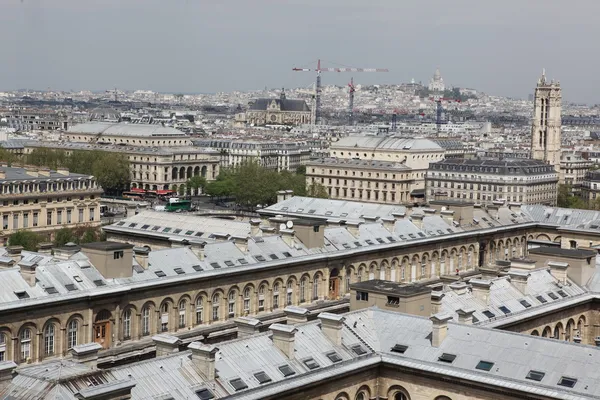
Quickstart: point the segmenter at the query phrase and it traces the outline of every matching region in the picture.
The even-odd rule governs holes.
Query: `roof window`
[[[59,292],[54,288],[56,287],[46,287],[45,290],[48,294],[56,294]]]
[[[558,290],[557,292],[560,296],[564,298],[569,296],[562,290]]]
[[[543,304],[547,303],[547,301],[542,295],[538,295],[537,297],[536,295],[536,299],[542,303]]]
[[[15,291],[14,293],[18,298],[19,299],[23,299],[30,298],[29,294],[25,291]]]
[[[391,349],[392,352],[401,353],[399,354],[404,354],[405,352],[408,348],[408,346],[399,344],[395,344]]]
[[[185,272],[182,268],[178,267],[176,268],[174,268],[174,272],[179,275],[184,274],[185,274]]]
[[[280,258],[275,254],[270,254],[269,256],[272,260],[276,260]]]
[[[192,235],[194,231],[190,230],[188,231],[186,231],[185,235]]]
[[[203,268],[199,265],[193,265],[192,267],[195,271],[199,271],[197,272],[203,271]]]
[[[560,386],[571,388],[573,388],[577,382],[577,378],[573,378],[565,377],[563,375],[557,384]]]
[[[224,261],[225,265],[230,267],[234,266],[234,262],[231,261],[231,260],[228,260]]]
[[[77,287],[73,284],[66,284],[65,287],[68,291],[76,291],[77,289]]]
[[[542,380],[545,375],[545,373],[540,371],[530,370],[527,375],[526,378],[531,380],[538,381],[538,382]]]
[[[311,370],[318,368],[320,366],[312,357],[304,360],[303,359],[304,364]]]
[[[98,287],[105,286],[105,284],[103,280],[94,280],[93,283]]]
[[[281,366],[279,366],[280,373],[281,372],[285,378],[286,377],[296,374],[294,373],[296,373],[289,365],[285,364]]]
[[[549,297],[553,300],[558,300],[558,296],[552,292],[548,292],[550,293],[547,293],[548,297]]]
[[[342,361],[342,358],[334,351],[330,352],[325,355],[334,363],[336,363]]]
[[[165,277],[166,275],[162,270],[158,270],[156,271],[155,272],[156,276],[161,277]]]
[[[525,299],[523,299],[519,301],[521,305],[522,305],[526,308],[530,308],[531,306],[531,304]]]
[[[215,398],[213,393],[208,389],[204,388],[206,389],[201,389],[196,391],[196,395],[197,395],[199,399],[204,400],[210,400]]]
[[[243,390],[248,388],[247,384],[240,378],[236,378],[229,381],[229,382],[234,388],[237,391]]]
[[[260,371],[256,373],[255,372],[254,376],[260,384],[271,382],[271,378],[263,371]]]
[[[241,259],[238,259],[238,262],[243,265],[247,265],[248,263],[249,262],[245,259],[243,258],[239,258]]]
[[[351,347],[352,351],[356,354],[360,356],[361,355],[363,355],[367,353],[365,349],[360,345],[355,345]]]
[[[488,310],[486,310],[482,312],[486,317],[490,318],[494,318],[495,316],[495,314]]]
[[[149,228],[151,226],[147,224],[145,224],[140,228],[144,230]]]
[[[254,257],[257,261],[261,262],[266,261],[265,257],[261,255],[255,255]]]
[[[444,353],[440,356],[439,356],[438,360],[447,363],[451,363],[455,360],[457,356],[453,354],[445,353]]]
[[[509,309],[505,306],[500,306],[499,308],[504,314],[508,314],[511,313],[510,309]]]
[[[217,269],[221,268],[221,267],[218,262],[211,262],[210,264],[212,268]]]
[[[286,258],[292,257],[291,253],[287,252],[283,252],[282,254],[286,257],[288,257]]]
[[[480,360],[475,368],[479,370],[488,371],[490,371],[494,365],[494,363],[492,362]]]

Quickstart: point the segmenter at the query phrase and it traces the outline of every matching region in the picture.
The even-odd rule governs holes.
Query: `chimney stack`
[[[432,333],[432,346],[439,347],[444,340],[447,335],[448,325],[448,321],[452,319],[452,316],[448,314],[436,314],[429,318],[433,322]]]
[[[146,270],[148,267],[149,249],[146,247],[133,247],[134,257],[137,262],[142,268]]]
[[[271,325],[270,329],[272,333],[272,339],[275,346],[289,359],[294,359],[295,335],[298,329],[291,325],[285,325],[276,323]]]
[[[321,329],[328,339],[332,341],[335,345],[340,346],[342,345],[342,332],[343,324],[345,317],[341,315],[325,312],[323,312],[318,315],[318,317],[321,322]]]
[[[396,220],[397,219],[384,217],[385,218],[381,218],[381,220],[385,229],[392,234],[394,233],[394,229]]]
[[[205,257],[205,250],[206,242],[203,241],[198,243],[192,242],[191,247],[192,250],[196,256],[197,256],[200,261],[203,261]]]
[[[492,282],[488,280],[476,279],[472,279],[468,282],[472,285],[472,290],[473,296],[483,302],[487,305],[489,305],[490,295],[490,289]]]
[[[254,335],[260,332],[260,327],[262,326],[262,322],[255,318],[243,316],[238,318],[234,321],[237,327],[238,334],[238,338],[242,338]]]
[[[0,170],[0,179],[6,179],[6,174],[5,170]]]
[[[0,363],[0,392],[7,388],[11,382],[14,372],[17,367],[16,363],[12,361],[4,361]]]
[[[286,198],[287,193],[286,192],[285,190],[279,190],[281,191],[277,191],[277,203],[283,202]]]
[[[193,363],[209,382],[215,379],[215,356],[219,349],[212,345],[203,343],[196,341],[191,343],[188,347],[191,351],[191,359]]]
[[[392,215],[396,220],[401,220],[405,219],[406,215],[406,212],[393,212]]]
[[[244,236],[232,236],[232,239],[237,248],[243,253],[247,253],[248,251],[248,238]]]
[[[548,262],[548,267],[550,267],[550,272],[552,276],[556,279],[562,284],[567,284],[567,273],[569,265],[568,263],[552,261]]]
[[[10,246],[6,248],[9,257],[12,258],[15,263],[19,263],[20,262],[22,258],[22,254],[21,254],[24,249],[22,246]]]
[[[91,343],[82,344],[74,346],[71,350],[72,355],[75,362],[83,364],[87,366],[92,369],[97,369],[98,351],[104,348],[98,343],[93,342]]]
[[[528,295],[528,279],[530,275],[528,272],[518,271],[509,271],[508,273],[510,278],[510,282],[524,295]]]
[[[431,310],[432,314],[436,314],[440,312],[441,312],[442,304],[442,300],[445,295],[440,291],[432,291],[431,294]]]
[[[364,222],[351,222],[347,221],[346,223],[346,227],[349,233],[358,239],[360,235],[360,225],[364,224],[362,223]]]
[[[411,222],[419,229],[422,229],[423,226],[423,222],[424,214],[417,213],[413,213],[410,217]]]
[[[260,224],[261,224],[261,220],[259,219],[254,219],[250,220],[250,235],[254,237],[259,236],[261,235]]]
[[[444,221],[451,226],[453,226],[454,218],[454,210],[442,210],[440,213]]]
[[[307,322],[310,312],[308,309],[297,306],[287,306],[284,310],[287,320],[287,324],[290,325],[298,324],[302,323]]]
[[[52,251],[53,243],[51,242],[41,242],[43,243],[39,243],[37,247],[37,252],[42,254],[51,255]]]
[[[476,310],[473,308],[462,308],[457,310],[458,318],[458,322],[462,324],[468,325],[472,325],[473,321],[473,314]]]
[[[290,229],[283,229],[285,230],[280,230],[280,234],[282,238],[282,239],[289,247],[293,248],[295,244],[295,231]]]
[[[36,283],[36,274],[37,262],[27,261],[23,261],[18,264],[22,278],[27,282],[30,287],[34,287]]]
[[[153,342],[155,343],[156,351],[156,357],[160,357],[166,355],[179,352],[180,339],[174,336],[166,334],[159,334],[152,337]]]

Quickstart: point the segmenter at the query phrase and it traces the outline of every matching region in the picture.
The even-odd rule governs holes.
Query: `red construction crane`
[[[321,68],[321,61],[320,58],[317,62],[317,66],[316,69],[304,68],[292,68],[293,71],[302,72],[308,72],[312,71],[316,72],[315,97],[315,116],[314,121],[315,125],[319,125],[321,118],[320,112],[321,106],[321,73],[324,72],[389,72],[389,69],[375,68],[357,68],[349,67],[327,68]],[[352,92],[352,101],[353,99],[353,90]]]

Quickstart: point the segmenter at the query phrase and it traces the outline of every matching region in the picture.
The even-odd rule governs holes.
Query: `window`
[[[203,299],[202,297],[198,297],[196,300],[196,324],[202,324],[203,322]]]
[[[142,334],[145,335],[149,335],[150,331],[149,329],[150,323],[150,311],[148,307],[144,307],[142,310]]]
[[[78,324],[77,320],[73,320],[68,324],[67,335],[68,349],[70,349],[77,345],[77,338]]]
[[[482,360],[477,364],[476,369],[486,371],[490,371],[492,368],[494,364],[493,362],[485,361]]]
[[[215,294],[213,297],[212,302],[212,320],[214,321],[218,321],[219,319],[219,308],[220,298],[219,294]]]
[[[542,304],[547,303],[547,301],[542,295],[538,295],[537,297],[536,295],[536,299],[542,303]]]
[[[129,339],[131,336],[131,309],[129,309],[124,312],[123,317],[123,335],[124,339]]]
[[[201,390],[197,390],[196,393],[197,397],[201,400],[209,400],[214,399],[214,396],[212,392],[208,389],[199,389]]]
[[[47,356],[52,355],[54,354],[55,344],[55,329],[54,324],[48,324],[44,330],[44,354]]]
[[[320,278],[321,277],[317,276],[314,278],[313,285],[313,298],[314,300],[318,300],[319,296],[319,282]]]
[[[505,314],[509,314],[511,312],[510,309],[509,309],[505,306],[500,306],[499,309]]]
[[[235,315],[235,307],[236,295],[235,291],[231,291],[228,295],[228,316],[230,317],[234,317]]]
[[[259,288],[258,303],[259,311],[264,311],[264,295],[266,290],[265,285],[261,285]]]
[[[563,375],[557,384],[560,386],[571,388],[573,388],[577,382],[577,378],[573,378],[565,377]]]
[[[495,316],[495,314],[488,310],[486,310],[482,312],[486,317],[490,318],[494,318]]]
[[[451,363],[456,359],[456,355],[447,353],[443,353],[438,359],[440,361],[447,363]]]
[[[368,352],[360,345],[355,345],[351,347],[352,351],[356,354],[360,356],[365,354]]]
[[[306,288],[307,278],[303,278],[300,282],[300,302],[303,303],[306,301]]]
[[[279,366],[279,369],[281,373],[282,373],[284,377],[287,377],[295,374],[295,372],[289,365],[285,364],[286,365]]]
[[[32,334],[30,329],[24,329],[21,333],[19,338],[20,342],[20,349],[21,359],[22,361],[26,361],[31,355],[31,338]]]
[[[120,259],[124,257],[124,252],[122,251],[115,251],[113,254],[113,259],[118,260],[116,259]]]
[[[558,300],[558,296],[552,292],[548,292],[550,293],[547,293],[548,297],[549,297],[553,300]]]
[[[318,368],[320,366],[312,357],[304,360],[303,359],[304,364],[311,370]]]
[[[265,372],[261,371],[254,374],[255,377],[260,384],[271,382],[271,379]]]
[[[404,354],[405,352],[408,348],[409,347],[405,345],[395,344],[391,349],[392,352],[401,353],[399,354]]]
[[[399,297],[393,296],[387,296],[387,305],[390,305],[395,306],[399,305]]]
[[[33,215],[33,227],[37,227],[38,225],[38,212],[34,212]]]
[[[368,292],[357,291],[356,300],[363,301],[368,301]]]
[[[566,294],[568,293],[566,293],[562,290],[558,290],[557,292],[560,296],[564,298],[569,296]]]
[[[181,300],[179,304],[179,320],[178,318],[180,328],[184,328],[186,324],[186,300]]]
[[[231,386],[236,390],[234,391],[239,391],[245,389],[249,388],[248,387],[242,379],[238,378],[230,380],[230,382]]]
[[[531,305],[527,300],[523,299],[521,301],[520,299],[520,304],[522,305],[526,308],[532,307],[531,306]]]
[[[273,287],[273,309],[277,309],[279,306],[279,291],[280,287],[279,283],[275,283]]]
[[[334,363],[336,363],[342,361],[342,358],[334,351],[330,352],[325,355]]]
[[[528,379],[536,381],[541,381],[545,375],[545,373],[540,371],[530,370],[526,377]]]
[[[168,331],[169,313],[168,315],[169,307],[168,303],[163,303],[161,307],[161,330],[164,332]]]
[[[95,208],[94,210],[94,208],[90,208],[89,211],[89,219],[90,221],[94,221]]]
[[[0,362],[5,361],[6,361],[6,344],[7,338],[5,333],[0,333]]]
[[[78,211],[78,222],[84,222],[84,211],[81,207]]]
[[[245,312],[250,312],[250,300],[251,292],[250,288],[246,288],[244,291],[243,307]]]

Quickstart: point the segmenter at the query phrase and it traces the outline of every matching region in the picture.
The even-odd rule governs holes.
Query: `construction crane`
[[[324,72],[389,72],[389,69],[373,68],[354,68],[350,67],[332,68],[321,68],[321,61],[320,58],[317,62],[317,65],[316,69],[304,68],[297,68],[295,67],[291,70],[298,72],[308,72],[312,71],[316,72],[315,97],[315,111],[314,124],[319,125],[321,121],[321,73]]]
[[[454,102],[460,102],[460,100],[459,99],[449,98],[444,98],[439,96],[436,96],[428,98],[436,103],[436,120],[437,132],[439,136],[441,129],[441,125],[445,123],[443,119],[444,107],[443,109],[442,103],[443,101]]]
[[[349,89],[349,103],[348,114],[349,112],[348,118],[348,122],[349,126],[353,126],[353,111],[354,97],[355,87],[353,82],[353,78],[352,76],[349,85],[348,83]]]

